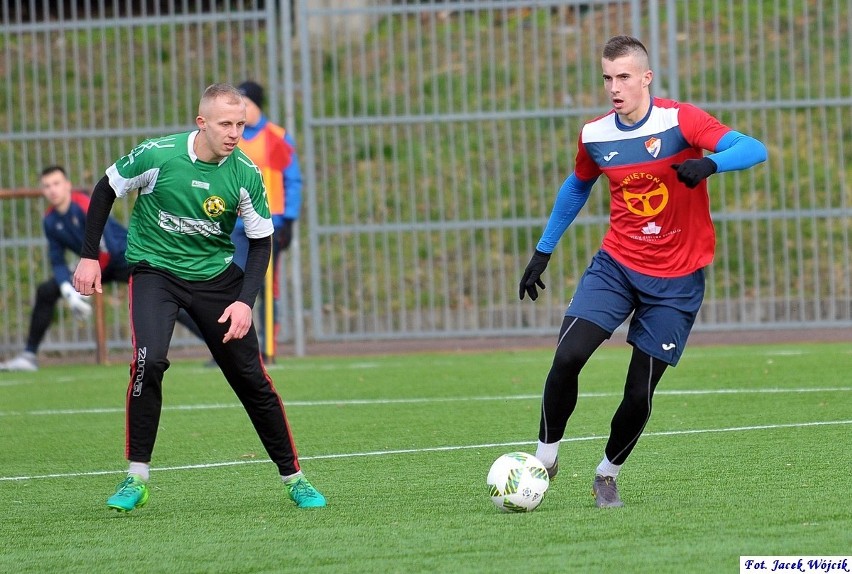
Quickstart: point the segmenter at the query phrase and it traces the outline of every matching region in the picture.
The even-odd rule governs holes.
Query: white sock
[[[538,441],[535,457],[547,468],[551,468],[555,463],[558,455],[559,441],[552,443],[545,443]]]
[[[150,465],[147,463],[133,462],[131,461],[129,465],[128,474],[136,475],[142,478],[142,480],[147,482],[149,479],[149,473]]]
[[[620,469],[622,465],[618,465],[611,463],[605,455],[603,459],[596,469],[596,474],[598,475],[610,477],[615,478],[618,476]]]
[[[299,471],[295,473],[290,475],[284,476],[286,475],[281,475],[282,481],[286,482],[290,480],[303,475],[302,471]]]

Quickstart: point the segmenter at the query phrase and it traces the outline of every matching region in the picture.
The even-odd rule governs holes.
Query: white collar
[[[197,155],[194,150],[194,142],[200,130],[195,130],[190,133],[187,139],[187,145],[188,147],[187,152],[192,162],[195,163],[199,159]],[[228,158],[230,156],[226,156],[219,161],[217,165],[221,166]]]

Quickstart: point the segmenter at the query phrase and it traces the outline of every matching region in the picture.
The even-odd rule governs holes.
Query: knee
[[[44,304],[53,304],[58,300],[61,295],[59,287],[55,281],[50,280],[39,284],[36,290],[36,302]]]
[[[554,358],[552,368],[566,374],[578,374],[588,360],[589,356],[571,345],[569,341],[564,341],[557,349]]]
[[[661,361],[654,359],[636,349],[628,371],[624,396],[625,401],[638,405],[650,405],[656,386],[666,369],[667,365]]]
[[[624,400],[639,407],[646,407],[651,404],[652,395],[652,391],[649,387],[641,385],[630,385],[625,389]]]
[[[148,375],[160,376],[169,368],[170,364],[167,354],[167,349],[163,349],[147,346],[138,346],[135,351],[133,367],[136,373],[142,373],[147,376]]]

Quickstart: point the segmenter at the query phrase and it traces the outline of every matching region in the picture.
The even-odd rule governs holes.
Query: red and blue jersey
[[[692,105],[655,97],[644,119],[631,127],[619,122],[614,110],[585,124],[580,134],[574,172],[582,181],[593,181],[603,173],[610,181],[610,228],[604,237],[602,246],[616,261],[638,272],[659,277],[675,277],[687,275],[712,263],[715,247],[715,231],[711,220],[706,181],[691,189],[677,179],[677,173],[670,165],[703,157],[703,150],[715,150],[720,139],[732,130],[707,113]]]
[[[70,282],[72,277],[65,258],[66,249],[79,256],[81,252],[85,233],[85,223],[90,199],[88,195],[80,191],[72,191],[71,202],[67,211],[61,215],[53,206],[47,210],[43,218],[43,229],[48,242],[49,258],[57,283]],[[100,246],[99,260],[102,271],[110,264],[125,264],[125,253],[127,242],[127,230],[110,216],[105,227]]]

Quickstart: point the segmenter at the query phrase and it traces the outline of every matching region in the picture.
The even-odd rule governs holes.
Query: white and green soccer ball
[[[495,460],[490,469],[487,478],[487,483],[492,502],[500,510],[506,512],[529,512],[534,510],[540,505],[549,486],[549,478],[546,470],[542,463],[532,455],[522,452],[512,452],[500,456]]]

